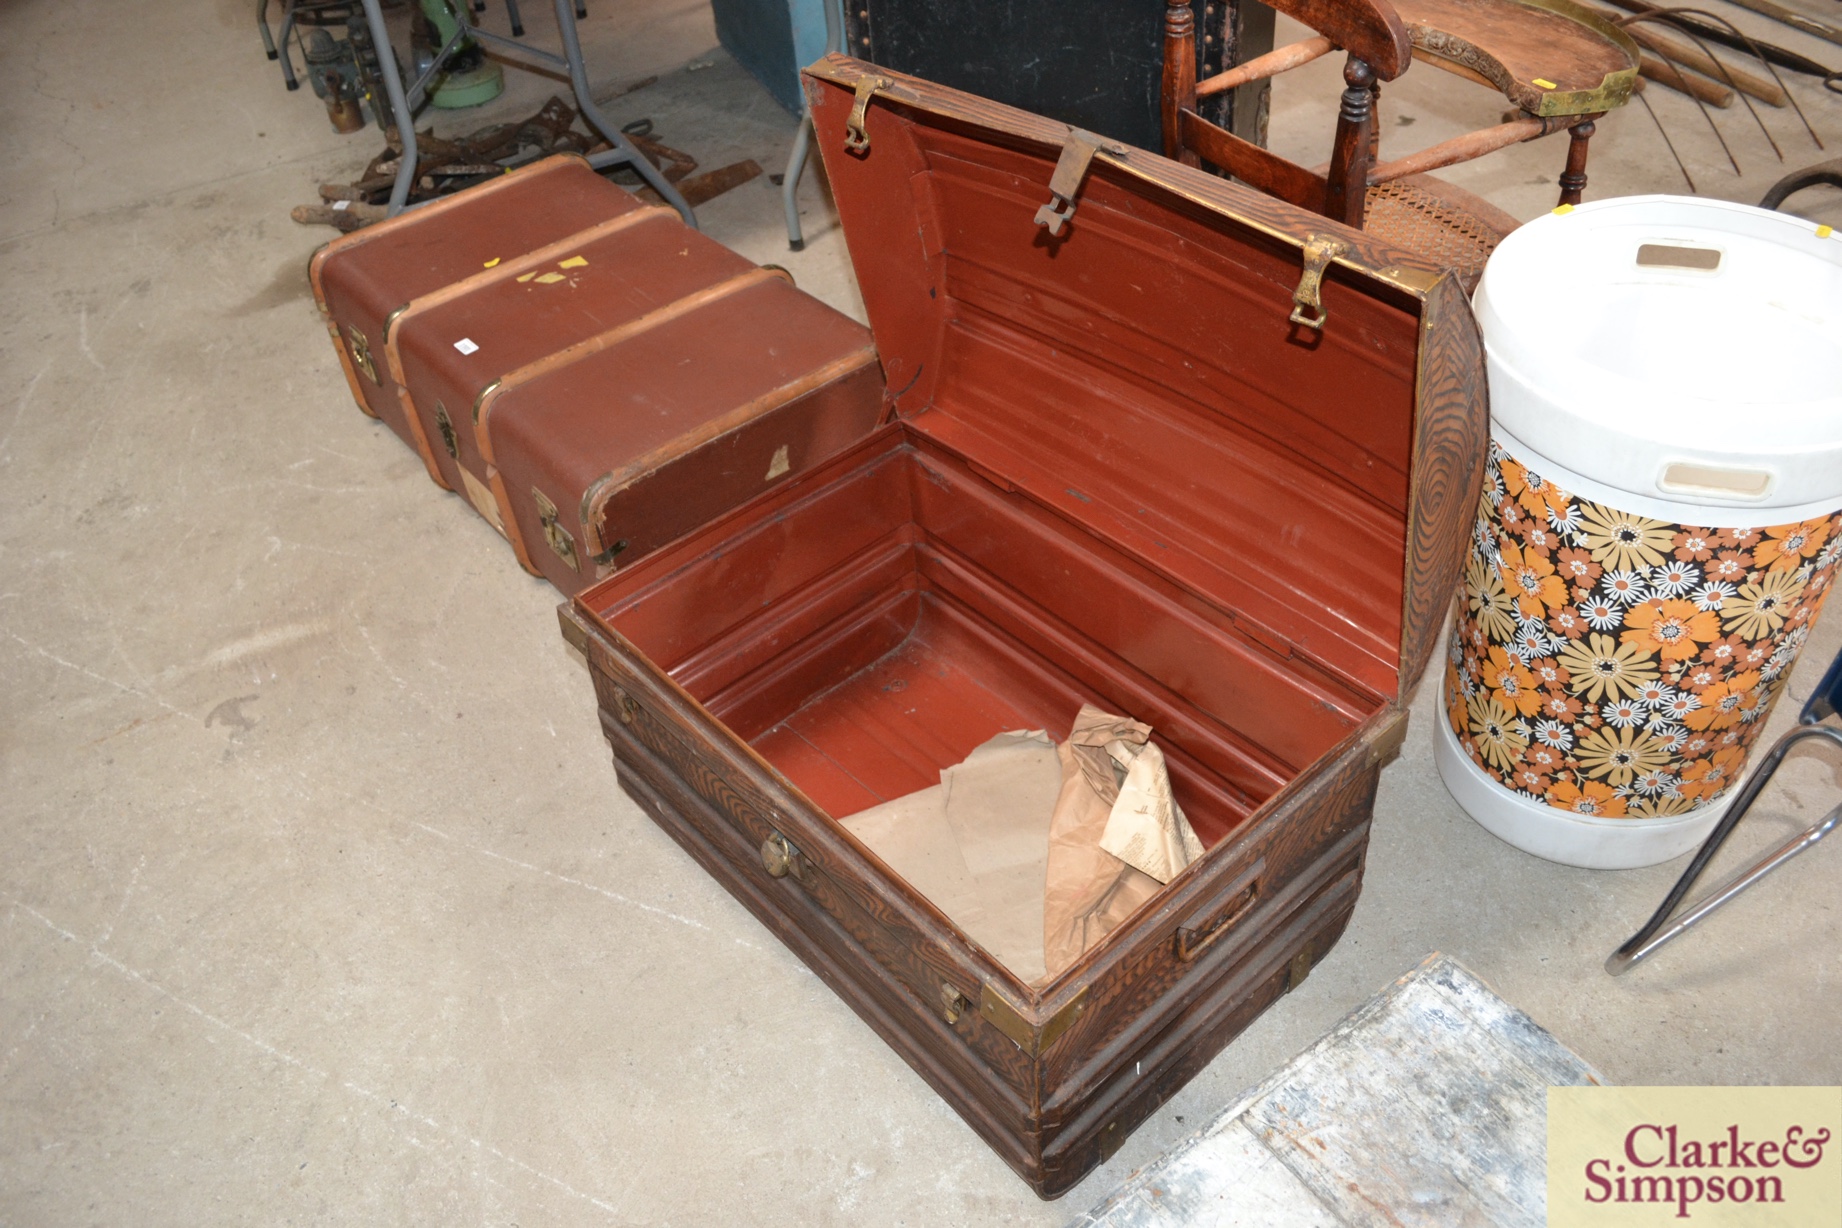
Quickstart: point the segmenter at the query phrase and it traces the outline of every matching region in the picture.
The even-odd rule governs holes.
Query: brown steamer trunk
[[[1486,409],[1479,337],[1456,282],[1370,236],[1143,151],[1118,148],[1078,163],[1095,141],[1060,124],[837,56],[808,70],[807,95],[890,390],[893,418],[855,446],[582,592],[563,612],[565,634],[586,653],[623,788],[850,1004],[1044,1197],[1064,1193],[1326,952],[1347,923],[1360,883],[1375,787],[1448,609],[1485,454]],[[1153,724],[1180,802],[1209,851],[1124,924],[1043,988],[1030,988],[989,957],[834,820],[925,785],[999,730],[1036,727],[1063,737],[1082,700]],[[1313,257],[1328,258],[1319,328],[1303,273]],[[1046,230],[1052,173],[1064,222]]]
[[[570,593],[597,576],[596,564],[571,544],[595,538],[590,554],[630,560],[756,493],[766,484],[830,455],[869,432],[881,411],[882,392],[869,330],[781,283],[787,274],[762,270],[687,226],[669,209],[638,209],[431,292],[392,316],[386,340],[388,367],[400,388],[404,414],[417,420],[444,480],[509,537],[524,564]],[[840,359],[856,377],[817,397],[804,394],[838,380]],[[617,523],[600,545],[610,509]],[[581,498],[593,486],[596,497],[585,510]]]
[[[421,456],[435,482],[450,488],[420,421],[405,411],[385,357],[389,317],[419,297],[481,272],[489,261],[506,261],[624,214],[647,209],[643,201],[597,174],[579,155],[557,155],[351,233],[320,248],[309,265],[313,290],[359,409],[385,423]]]
[[[742,257],[685,226],[674,210],[642,208],[622,212],[585,230],[420,296],[392,317],[385,341],[386,362],[398,389],[404,416],[415,419],[447,488],[464,493],[487,520],[505,531],[475,436],[475,408],[489,388],[511,372],[615,326],[629,322],[707,286],[748,272],[753,266]]]
[[[477,395],[470,427],[498,518],[524,566],[568,594],[857,442],[874,428],[884,412],[883,381],[869,331],[794,287],[786,272],[737,260],[740,271],[635,315],[617,297],[603,300],[601,315],[614,326],[505,374]],[[696,233],[681,229],[682,242],[669,248],[692,272]],[[661,272],[654,284],[662,290],[685,288]]]

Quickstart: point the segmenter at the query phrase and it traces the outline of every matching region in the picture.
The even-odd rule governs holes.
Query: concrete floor
[[[0,1223],[1053,1224],[1067,1221],[1434,948],[1452,953],[1620,1083],[1842,1083],[1835,1018],[1842,1003],[1842,851],[1823,848],[1627,979],[1605,978],[1599,962],[1648,912],[1681,867],[1599,874],[1541,863],[1495,841],[1456,810],[1430,764],[1434,688],[1422,689],[1405,755],[1383,777],[1365,890],[1347,936],[1303,987],[1271,1010],[1065,1201],[1041,1204],[901,1061],[618,793],[582,667],[556,634],[553,591],[520,572],[503,542],[351,402],[302,277],[306,256],[330,235],[287,219],[320,180],[351,177],[377,141],[334,136],[308,94],[288,94],[260,53],[245,0],[123,6],[99,0],[14,0],[0,17],[0,254],[0,848]],[[598,82],[659,81],[611,105],[712,166],[749,155],[778,170],[793,122],[723,54],[700,3],[593,0],[586,30]],[[762,179],[704,208],[708,231],[850,311],[856,296],[834,220],[808,183],[809,250],[785,253],[775,189]],[[1421,68],[1385,98],[1389,148],[1403,151],[1495,114],[1489,97]],[[1657,101],[1705,193],[1752,200],[1780,170],[1760,138],[1722,116],[1748,177],[1734,178],[1692,107]],[[1654,131],[1634,108],[1603,123],[1594,161],[1596,194],[1682,189]],[[1562,149],[1551,141],[1451,173],[1524,217],[1549,207]],[[1729,863],[1783,838],[1836,796],[1835,759],[1798,762]],[[1282,89],[1274,145],[1317,161],[1332,96],[1319,71]],[[1842,614],[1819,625],[1774,724],[1782,727],[1842,638]],[[1800,91],[1826,140],[1842,144],[1842,100]],[[555,84],[516,73],[500,114],[534,108]],[[1771,114],[1794,166],[1819,156],[1783,113]],[[1842,193],[1813,192],[1805,206],[1842,224]]]

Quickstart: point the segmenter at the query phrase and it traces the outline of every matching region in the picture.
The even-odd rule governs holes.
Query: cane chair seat
[[[1425,256],[1439,266],[1455,270],[1467,292],[1474,288],[1491,253],[1502,239],[1519,224],[1516,219],[1476,195],[1429,175],[1417,175],[1368,187],[1365,205],[1364,229],[1396,245]]]

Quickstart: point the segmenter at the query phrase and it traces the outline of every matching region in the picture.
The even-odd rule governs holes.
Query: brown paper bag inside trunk
[[[1058,746],[1041,730],[1003,732],[977,748],[965,761],[942,771],[940,783],[843,819],[841,823],[984,949],[1026,983],[1044,983],[1103,937],[1203,850],[1172,796],[1162,754],[1149,740],[1150,726],[1083,706],[1068,741]]]
[[[1056,744],[1041,730],[1003,732],[975,749],[964,762],[941,771],[941,783],[843,819],[842,824],[996,959],[1027,983],[1043,977],[1044,864],[1052,814],[1061,783]]]
[[[1049,976],[1058,973],[1101,939],[1204,851],[1171,791],[1163,753],[1149,739],[1152,727],[1084,704],[1067,741],[1057,748],[1062,776],[1046,850],[1044,961]]]

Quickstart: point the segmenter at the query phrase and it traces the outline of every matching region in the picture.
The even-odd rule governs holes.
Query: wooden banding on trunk
[[[309,265],[310,282],[361,410],[385,423],[421,457],[433,482],[452,489],[419,418],[405,410],[401,392],[386,363],[386,326],[391,314],[417,298],[481,272],[488,262],[513,258],[574,235],[619,213],[644,208],[629,193],[593,171],[579,155],[556,155],[333,240],[316,252]]]
[[[329,251],[322,276],[332,302],[397,303],[362,349],[373,389],[393,393],[399,418],[438,483],[456,492],[508,539],[521,565],[569,594],[595,579],[617,558],[629,562],[725,508],[786,479],[860,439],[882,416],[882,387],[868,330],[794,288],[786,271],[757,265],[591,172],[577,159],[557,159],[547,178],[512,175],[460,193],[368,232],[366,242]],[[559,235],[557,218],[577,223]]]
[[[568,593],[658,546],[735,503],[786,479],[859,439],[874,427],[882,412],[882,388],[875,350],[863,328],[794,288],[786,270],[753,266],[729,254],[745,271],[673,296],[661,306],[520,367],[481,390],[470,427],[493,503],[523,566]]]
[[[384,323],[384,351],[387,367],[396,385],[404,419],[416,424],[418,435],[430,444],[427,459],[434,461],[436,483],[452,490],[458,486],[441,464],[433,443],[443,435],[430,436],[426,423],[434,408],[418,406],[403,364],[398,340],[401,328],[426,313],[499,282],[515,281],[579,252],[585,246],[638,224],[677,218],[674,212],[662,209],[635,208],[619,213],[578,234],[568,235],[549,245],[510,259],[496,258],[490,266],[415,298],[392,312]]]

